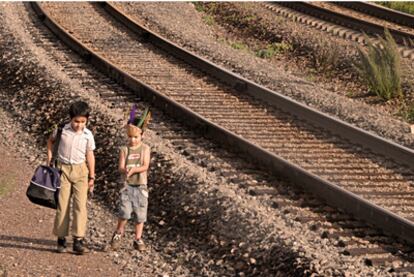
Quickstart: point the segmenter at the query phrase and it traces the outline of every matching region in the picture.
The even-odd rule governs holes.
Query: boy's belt
[[[147,186],[147,184],[128,184],[128,186],[135,187]]]

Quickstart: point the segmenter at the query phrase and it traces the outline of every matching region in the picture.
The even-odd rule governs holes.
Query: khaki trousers
[[[72,236],[80,237],[84,237],[86,232],[87,218],[87,203],[88,181],[88,169],[85,163],[74,165],[58,163],[57,167],[62,170],[61,179],[61,188],[59,194],[59,201],[56,213],[53,232],[57,236],[62,238],[69,235],[70,211],[70,200],[73,199],[72,208]]]

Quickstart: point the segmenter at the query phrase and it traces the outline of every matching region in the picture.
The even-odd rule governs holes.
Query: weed
[[[7,277],[8,275],[7,271],[1,264],[0,266],[0,277]]]
[[[346,96],[350,98],[354,97],[354,93],[351,91],[347,91],[346,94]]]
[[[406,13],[413,14],[414,14],[414,3],[409,1],[382,1],[380,2],[376,2],[379,4],[387,7],[393,9],[401,11]]]
[[[305,75],[305,79],[310,82],[314,82],[316,79],[315,75],[312,73],[307,73],[309,74]]]
[[[248,15],[245,17],[245,21],[249,22],[254,21],[258,20],[257,19],[257,16],[255,15]]]
[[[244,44],[241,42],[233,42],[232,44],[231,42],[231,47],[235,49],[242,50],[249,48]]]
[[[15,180],[14,182],[13,176],[5,175],[1,176],[0,177],[0,197],[3,196],[10,191],[10,190],[14,184]]]
[[[226,41],[223,37],[219,37],[217,40],[218,42],[224,44],[222,43],[226,43]]]
[[[281,43],[273,43],[269,45],[264,49],[259,49],[261,50],[256,51],[256,56],[260,57],[261,58],[271,58],[275,55],[283,53],[285,53],[292,50],[292,46],[290,44],[283,42],[279,42]]]
[[[403,117],[406,121],[410,123],[414,123],[414,101],[413,103],[407,104],[402,104],[399,111],[399,115]]]
[[[340,54],[339,46],[334,42],[330,40],[321,40],[318,38],[313,38],[316,40],[313,44],[317,46],[313,48],[312,57],[312,61],[314,65],[318,72],[322,72],[326,74],[330,72],[335,68],[338,63],[339,58]]]
[[[202,3],[198,2],[193,2],[194,5],[196,10],[199,12],[204,12],[205,10],[204,5],[203,7]]]
[[[214,17],[210,15],[206,15],[202,17],[204,22],[208,25],[211,26],[215,23]]]
[[[360,61],[354,64],[358,72],[369,88],[369,89],[383,99],[388,100],[395,97],[403,97],[401,86],[401,63],[398,49],[395,41],[389,31],[386,28],[384,33],[385,39],[378,37],[379,43],[375,44],[365,35],[367,45],[368,49],[366,53],[361,46],[357,46]]]

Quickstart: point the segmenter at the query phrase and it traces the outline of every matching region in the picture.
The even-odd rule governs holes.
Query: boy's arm
[[[125,174],[126,173],[125,166],[125,161],[126,159],[124,151],[121,149],[120,148],[119,158],[118,169],[121,174]]]
[[[148,170],[150,161],[150,149],[151,148],[147,147],[144,152],[144,156],[143,163],[142,165],[137,167],[133,167],[128,173],[127,177],[131,176],[132,174],[144,172]]]
[[[52,159],[53,152],[52,154],[53,151],[53,148],[54,140],[52,135],[48,138],[47,143],[47,164],[49,167]]]
[[[86,154],[86,159],[89,172],[88,183],[90,190],[93,190],[94,183],[95,177],[95,158],[93,150],[88,150]]]

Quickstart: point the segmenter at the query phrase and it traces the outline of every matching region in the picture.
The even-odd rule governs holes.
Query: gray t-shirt
[[[58,161],[67,164],[80,164],[84,162],[86,158],[87,151],[92,151],[96,148],[94,139],[93,135],[91,131],[85,127],[82,133],[76,133],[72,128],[70,123],[67,123],[62,130],[62,134],[58,150]],[[52,134],[52,138],[55,139],[57,132],[56,128]]]

